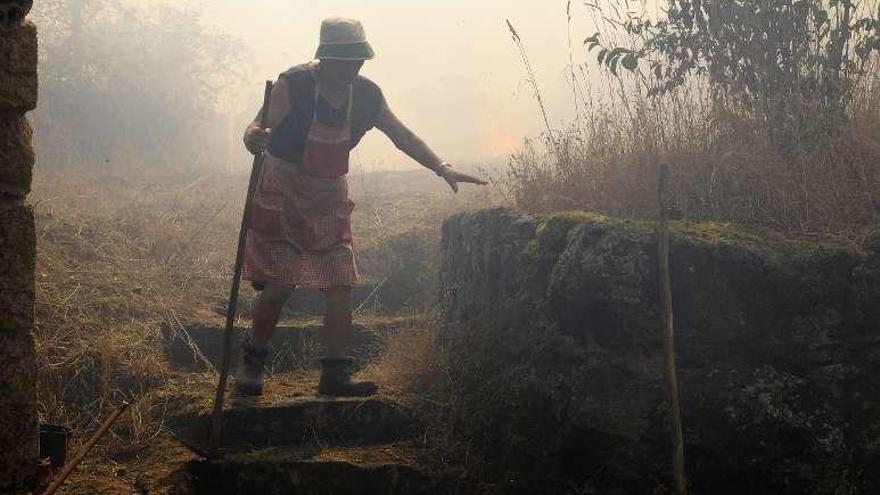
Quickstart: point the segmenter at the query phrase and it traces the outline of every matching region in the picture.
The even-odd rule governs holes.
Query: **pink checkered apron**
[[[244,278],[259,290],[267,283],[277,283],[291,287],[301,286],[324,289],[335,286],[352,286],[358,281],[358,274],[352,245],[351,216],[354,204],[349,198],[347,180],[351,133],[351,108],[353,94],[349,93],[347,116],[342,127],[336,127],[317,121],[318,90],[316,92],[315,116],[306,139],[302,163],[295,164],[266,153],[261,175],[254,198],[245,252]]]

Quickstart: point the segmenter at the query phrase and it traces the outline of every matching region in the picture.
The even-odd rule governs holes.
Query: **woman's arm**
[[[289,111],[291,103],[289,99],[287,84],[285,78],[279,78],[273,85],[270,97],[267,120],[267,125],[265,129],[260,129],[260,122],[262,114],[262,109],[259,111],[254,119],[247,127],[244,134],[244,142],[247,149],[252,153],[257,154],[262,152],[267,146],[271,132],[271,129],[280,124]]]
[[[447,181],[454,192],[458,192],[458,183],[462,182],[486,185],[486,181],[453,170],[451,166],[439,158],[424,141],[402,123],[390,109],[384,100],[375,126],[390,138],[397,148],[423,166],[433,171]]]
[[[389,138],[397,148],[423,166],[439,174],[439,170],[443,164],[442,160],[428,147],[426,143],[400,121],[395,114],[391,111],[386,102],[383,101],[377,122],[376,127],[389,137]]]

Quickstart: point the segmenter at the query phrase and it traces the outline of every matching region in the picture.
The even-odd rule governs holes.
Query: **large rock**
[[[30,190],[34,160],[34,153],[31,147],[32,130],[25,117],[14,114],[0,115],[0,194],[16,197],[24,197]]]
[[[28,21],[23,24],[6,27],[0,27],[0,73],[0,112],[8,112],[14,110],[20,113],[35,108],[37,100],[37,34],[35,26]]]
[[[534,218],[499,209],[455,216],[444,224],[442,285],[444,306],[449,323],[450,363],[455,391],[454,423],[486,461],[487,473],[526,491],[559,483],[581,493],[649,493],[669,484],[669,449],[656,269],[656,241],[652,225],[611,220],[598,215],[576,213]],[[672,231],[671,266],[687,462],[693,494],[878,493],[880,481],[880,413],[880,254],[837,247],[767,240],[722,224],[675,223]]]
[[[29,207],[18,205],[0,205],[0,310],[3,316],[0,320],[0,393],[3,405],[0,409],[0,492],[7,488],[25,485],[30,481],[38,454],[35,393],[36,379],[36,365],[33,335],[34,269],[35,238],[32,213]]]
[[[0,321],[0,333],[14,333],[31,332],[33,328],[33,315],[35,252],[35,236],[32,210],[28,206],[18,205],[0,205],[0,297],[3,317]]]

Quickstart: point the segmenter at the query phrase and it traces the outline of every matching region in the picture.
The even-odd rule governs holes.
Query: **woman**
[[[359,21],[343,18],[330,18],[323,22],[315,61],[294,67],[283,73],[273,87],[269,103],[266,130],[259,127],[260,115],[246,128],[244,143],[251,153],[265,153],[263,170],[255,197],[246,248],[244,276],[260,292],[255,303],[252,329],[242,346],[242,358],[236,377],[236,387],[242,394],[257,395],[262,394],[262,376],[268,344],[282,308],[296,286],[320,288],[326,296],[324,327],[327,356],[323,359],[318,393],[335,396],[366,396],[377,392],[375,383],[353,381],[347,351],[351,334],[350,293],[358,278],[353,250],[350,217],[354,204],[348,197],[347,178],[350,152],[368,130],[375,127],[385,133],[400,150],[444,179],[456,193],[459,183],[487,184],[481,180],[454,170],[391,113],[378,86],[358,73],[365,61],[374,57]]]

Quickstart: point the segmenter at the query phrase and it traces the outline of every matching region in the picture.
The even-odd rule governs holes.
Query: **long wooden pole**
[[[44,495],[53,495],[57,490],[66,480],[91,449],[115,422],[128,408],[130,404],[127,402],[123,402],[101,425],[99,428],[76,453],[75,457],[64,466],[60,474],[44,493]]]
[[[223,349],[220,374],[213,405],[208,452],[215,456],[220,443],[224,397],[228,379],[230,363],[230,349],[234,330],[234,326],[247,233],[252,206],[253,198],[261,172],[263,160],[261,153],[254,156],[240,229],[234,270],[226,316],[226,320],[223,341]],[[272,81],[266,81],[260,120],[260,127],[265,128],[267,124],[268,107],[272,88]]]
[[[683,433],[675,354],[675,348],[671,281],[669,263],[669,214],[666,206],[667,166],[662,164],[660,170],[658,185],[658,195],[660,211],[660,222],[658,232],[659,273],[660,283],[660,292],[664,333],[664,344],[666,360],[666,377],[668,398],[671,410],[672,432],[672,459],[674,480],[677,495],[687,495],[687,485],[684,461]]]

